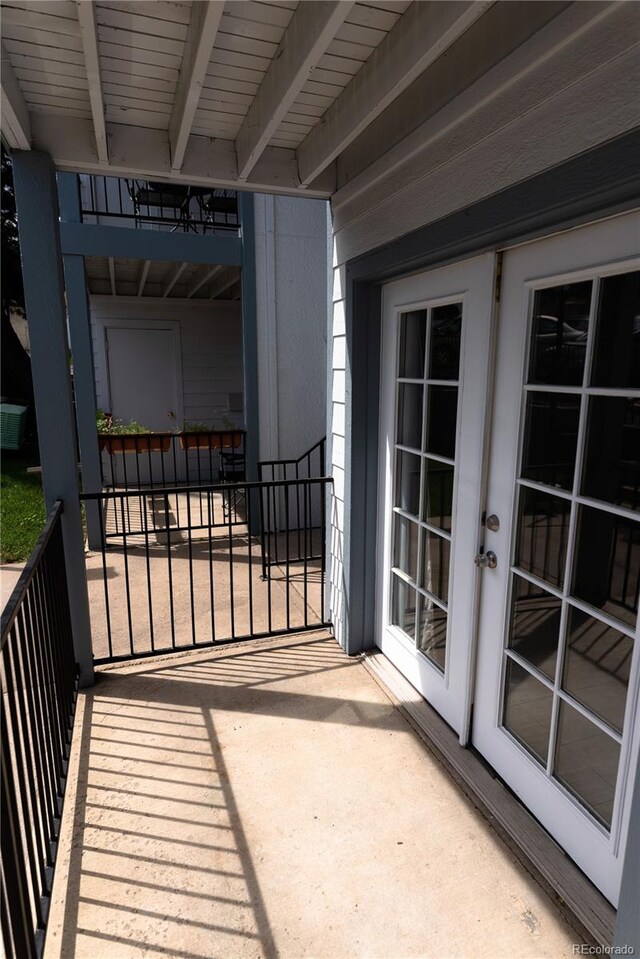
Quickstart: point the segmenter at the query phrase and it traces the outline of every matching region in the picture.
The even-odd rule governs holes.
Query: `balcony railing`
[[[2,930],[4,953],[8,959],[39,959],[43,950],[66,781],[78,677],[72,642],[61,521],[62,505],[57,503],[2,615],[0,672],[2,683],[2,775],[1,792]]]
[[[82,219],[86,223],[98,223],[104,225],[132,225],[137,228],[200,233],[233,235],[239,228],[237,196],[236,191],[207,187],[96,175],[82,175],[80,179]]]

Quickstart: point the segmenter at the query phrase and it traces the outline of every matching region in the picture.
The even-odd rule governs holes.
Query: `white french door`
[[[378,575],[377,644],[457,732],[462,732],[468,714],[476,579],[473,561],[479,526],[486,395],[490,354],[494,256],[486,255],[467,262],[394,282],[384,287],[381,401],[379,528],[382,538]]]
[[[561,845],[615,905],[618,896],[633,769],[638,756],[638,593],[640,569],[640,264],[640,219],[630,214],[508,251],[504,256],[486,511],[498,518],[498,528],[485,530],[484,546],[497,555],[497,568],[482,570],[473,743]]]
[[[489,255],[386,285],[384,289],[381,391],[377,645],[466,742],[473,701],[472,743],[611,902],[617,904],[628,823],[631,785],[638,760],[640,733],[640,642],[638,616],[640,574],[640,214],[628,214],[509,250],[503,256],[500,301],[494,333],[494,261]]]

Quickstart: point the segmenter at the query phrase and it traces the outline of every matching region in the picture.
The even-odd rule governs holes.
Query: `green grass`
[[[37,450],[26,448],[18,452],[2,451],[0,470],[0,563],[24,562],[28,558],[42,530],[45,520],[45,508],[40,474],[27,473],[27,467],[38,465],[39,459]]]

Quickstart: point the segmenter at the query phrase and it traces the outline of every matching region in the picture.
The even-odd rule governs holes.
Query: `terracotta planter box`
[[[241,445],[242,439],[242,432],[236,431],[223,432],[223,431],[209,432],[196,432],[180,434],[180,445],[183,450],[196,450],[201,449],[218,450],[222,448],[237,448]]]
[[[170,449],[171,437],[151,434],[99,434],[99,443],[100,449],[112,454],[132,452],[138,453],[157,452],[166,452]]]

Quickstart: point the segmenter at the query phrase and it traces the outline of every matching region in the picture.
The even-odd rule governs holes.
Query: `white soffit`
[[[335,191],[335,161],[341,151],[490,5],[482,0],[367,0],[266,0],[127,0],[2,0],[2,134],[10,149],[40,149],[49,152],[60,169],[118,175],[141,175],[161,179],[326,197]]]

